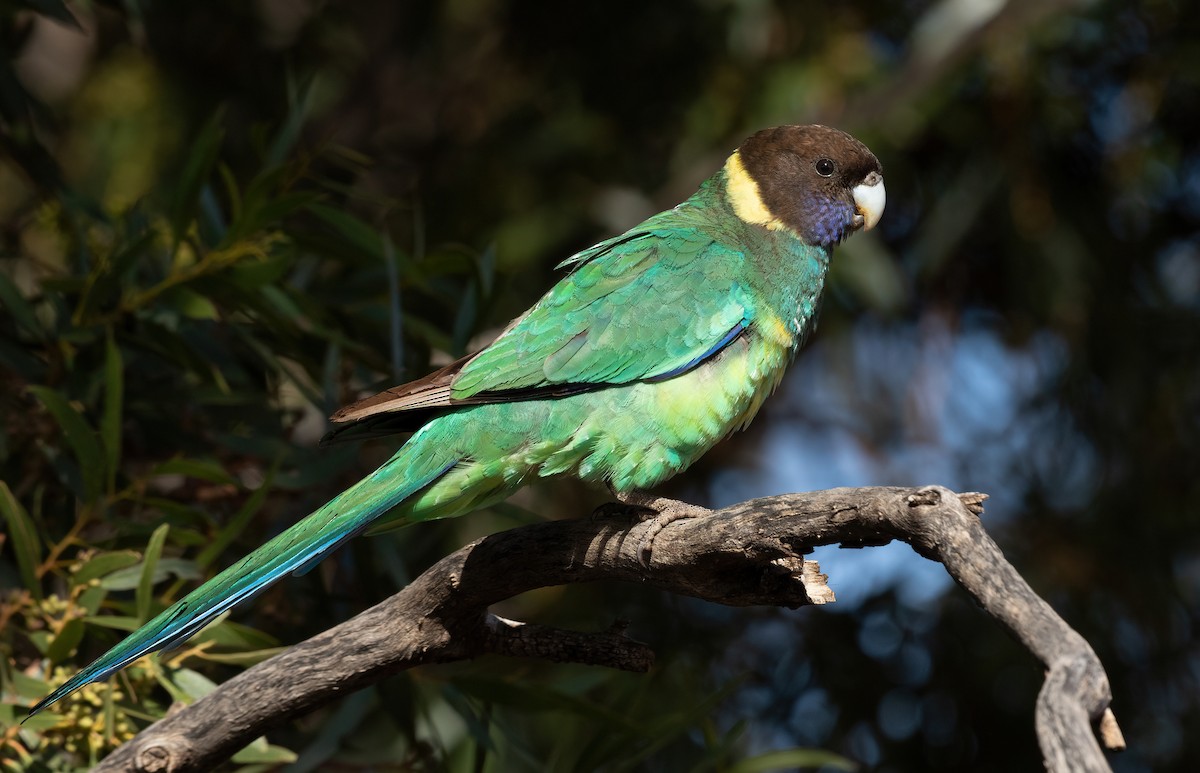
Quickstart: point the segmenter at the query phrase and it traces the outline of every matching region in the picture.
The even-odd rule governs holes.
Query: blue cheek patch
[[[809,214],[812,225],[812,236],[818,244],[837,244],[844,238],[849,227],[853,223],[854,209],[849,204],[824,198],[809,198],[804,201],[804,210]]]

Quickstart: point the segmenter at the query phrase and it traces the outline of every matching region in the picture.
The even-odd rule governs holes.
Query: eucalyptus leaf
[[[29,391],[40,400],[62,429],[78,464],[84,488],[84,497],[87,502],[94,502],[101,493],[106,468],[104,454],[97,433],[63,395],[49,387],[39,386],[28,386]]]
[[[51,641],[45,653],[47,658],[51,663],[56,664],[66,661],[82,640],[86,622],[81,618],[72,618],[65,623],[62,629]]]
[[[131,616],[113,615],[89,615],[82,618],[88,625],[94,625],[115,630],[130,632],[136,629],[140,625],[140,621],[136,618]]]
[[[383,256],[383,242],[379,230],[348,213],[324,204],[313,203],[308,206],[309,211],[331,227],[363,255],[382,262]]]
[[[77,605],[89,616],[97,614],[103,601],[107,596],[107,589],[97,586],[87,588],[80,594],[76,601]]]
[[[161,556],[162,548],[170,527],[164,523],[153,532],[144,555],[136,595],[137,618],[144,621],[149,619],[153,601],[152,590],[155,583],[159,560]]]
[[[194,561],[178,558],[162,558],[155,561],[150,572],[150,584],[155,585],[173,577],[186,580],[195,580],[203,575]],[[147,564],[144,559],[135,565],[112,572],[101,579],[101,587],[110,591],[120,591],[140,588],[147,571]],[[166,524],[158,530],[167,529]]]
[[[291,647],[273,647],[271,648],[228,653],[220,652],[206,651],[198,655],[201,659],[215,663],[248,667],[259,663],[288,651]]]
[[[72,583],[76,585],[86,584],[92,580],[105,577],[120,569],[132,566],[140,561],[140,557],[135,551],[112,551],[95,555],[86,561],[71,577]]]
[[[218,463],[206,460],[178,457],[161,463],[152,468],[148,477],[177,474],[217,484],[232,485],[237,483],[237,479],[228,472]]]
[[[38,600],[43,599],[41,585],[36,571],[40,565],[42,552],[40,539],[31,518],[4,481],[0,480],[0,510],[7,525],[7,531],[15,553],[20,574],[25,588]]]
[[[224,110],[217,110],[200,130],[186,156],[186,162],[175,186],[170,207],[169,220],[177,243],[183,240],[191,224],[196,217],[201,192],[212,173],[213,168],[217,161],[224,135]]]
[[[189,668],[180,668],[171,670],[169,679],[192,701],[203,697],[216,689],[217,684],[207,677]]]
[[[13,670],[10,675],[9,687],[15,695],[22,698],[36,700],[40,700],[50,689],[49,683],[43,679],[35,677],[18,670]]]
[[[280,765],[294,762],[299,758],[296,753],[284,747],[265,743],[265,738],[261,738],[264,743],[260,745],[253,743],[236,753],[232,758],[233,763],[244,764]]]
[[[245,625],[232,622],[225,618],[217,618],[223,621],[217,624],[211,624],[198,633],[196,638],[197,642],[212,641],[216,646],[226,649],[237,651],[248,651],[274,648],[279,645],[279,640],[271,635]]]

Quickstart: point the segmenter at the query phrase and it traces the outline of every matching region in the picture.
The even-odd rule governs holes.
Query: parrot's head
[[[749,137],[728,160],[725,167],[727,196],[735,212],[742,220],[774,229],[787,229],[811,245],[833,246],[858,229],[869,230],[878,222],[884,209],[886,197],[880,162],[867,147],[845,132],[820,125],[784,126],[763,130]]]

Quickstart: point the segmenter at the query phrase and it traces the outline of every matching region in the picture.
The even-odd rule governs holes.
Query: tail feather
[[[221,614],[254,597],[287,574],[303,574],[344,543],[364,531],[383,515],[442,476],[456,464],[457,459],[436,467],[414,450],[416,436],[378,470],[190,593],[141,627],[47,696],[30,710],[27,719],[88,684],[104,679],[145,655],[181,644]],[[421,471],[409,469],[396,473],[390,468],[414,458]]]

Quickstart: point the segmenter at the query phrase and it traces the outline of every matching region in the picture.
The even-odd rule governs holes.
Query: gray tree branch
[[[642,565],[639,548],[655,524],[613,517],[539,523],[483,538],[446,557],[396,595],[348,621],[238,675],[202,699],[151,726],[107,757],[95,770],[144,773],[209,770],[274,725],[405,669],[498,653],[645,671],[652,665],[653,652],[616,629],[590,635],[506,620],[489,613],[488,606],[534,588],[603,579],[651,584],[668,591],[730,605],[774,605],[792,608],[834,600],[816,563],[803,558],[814,547],[827,544],[878,545],[898,538],[922,555],[939,562],[964,589],[1041,661],[1048,673],[1035,710],[1037,736],[1049,771],[1109,771],[1100,742],[1113,749],[1124,746],[1110,706],[1108,677],[1090,646],[1039,598],[1002,555],[978,520],[983,494],[959,494],[935,487],[838,489],[757,499],[671,523],[655,536],[649,566]]]

